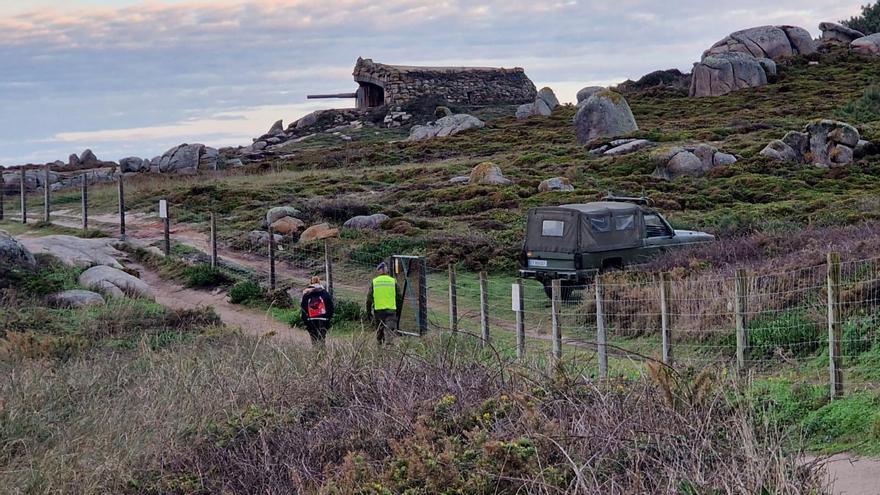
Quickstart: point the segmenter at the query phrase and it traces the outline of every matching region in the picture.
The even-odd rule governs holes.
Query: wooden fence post
[[[828,326],[830,385],[831,400],[841,398],[843,394],[843,381],[841,355],[842,323],[840,313],[841,298],[840,291],[841,269],[840,255],[836,252],[830,252],[827,256],[827,286]]]
[[[125,215],[124,190],[123,176],[121,172],[118,175],[118,205],[120,221],[119,226],[119,230],[120,238],[124,240],[126,236]]]
[[[170,236],[170,211],[163,220],[163,229],[164,251],[166,256],[170,256],[171,247]]]
[[[524,289],[523,280],[519,277],[516,281],[517,290],[515,295],[517,298],[515,305],[517,309],[516,314],[516,352],[517,358],[522,358],[525,353],[525,326]]]
[[[660,296],[661,318],[662,352],[662,360],[664,364],[671,365],[673,358],[673,352],[671,346],[671,337],[669,319],[669,300],[671,293],[671,282],[669,273],[665,272],[660,274]]]
[[[270,277],[269,282],[270,286],[270,290],[274,291],[276,287],[275,259],[275,245],[274,230],[270,225],[268,230],[269,238],[269,247],[270,269]]]
[[[561,286],[561,280],[554,278],[551,282],[551,301],[552,323],[552,359],[553,363],[557,363],[561,360],[562,350],[562,341],[560,324]]]
[[[458,314],[456,276],[456,268],[451,262],[448,267],[449,291],[449,307],[450,329],[453,333],[458,331]]]
[[[482,345],[487,346],[490,342],[490,336],[488,306],[488,285],[486,271],[481,271],[479,275],[480,294],[481,328]]]
[[[604,308],[604,290],[600,273],[596,275],[594,281],[595,287],[596,309],[597,343],[597,349],[599,361],[599,370],[600,378],[608,378],[607,338],[606,334]]]
[[[0,180],[0,220],[4,220],[5,214],[4,210],[5,204],[5,195],[6,197],[5,184]]]
[[[210,212],[210,236],[211,258],[211,267],[216,269],[218,265],[217,246],[217,239],[216,218],[214,212]]]
[[[26,189],[26,173],[23,167],[20,170],[20,199],[21,221],[22,225],[27,223],[27,212]]]
[[[50,165],[46,163],[44,171],[44,216],[43,221],[48,224],[51,220],[50,186],[49,182],[50,178]]]
[[[424,335],[428,329],[428,294],[427,271],[427,263],[426,258],[421,257],[417,259],[419,270],[418,277],[418,316],[419,334]]]
[[[333,270],[332,251],[328,240],[324,240],[324,255],[325,261],[324,265],[325,273],[325,281],[327,285],[327,289],[332,296],[334,289],[333,274]]]
[[[748,275],[746,269],[737,269],[735,279],[735,313],[736,335],[736,349],[737,369],[741,372],[745,371],[749,365],[749,353],[748,318],[747,319],[748,303]]]
[[[82,224],[83,231],[86,231],[88,228],[88,185],[87,174],[82,174],[81,195]]]

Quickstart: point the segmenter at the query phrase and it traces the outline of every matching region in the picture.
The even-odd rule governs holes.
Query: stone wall
[[[403,105],[420,97],[430,97],[444,100],[451,104],[467,105],[517,104],[533,102],[536,96],[536,87],[520,68],[446,67],[421,67],[388,65],[376,63],[369,59],[358,58],[353,74],[354,80],[363,86],[374,85],[384,89],[384,104],[389,105]]]

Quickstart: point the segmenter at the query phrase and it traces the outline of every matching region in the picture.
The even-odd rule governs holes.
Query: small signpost
[[[166,256],[170,256],[170,220],[168,212],[168,205],[167,200],[163,199],[159,201],[159,217],[163,220],[164,234],[164,252]]]

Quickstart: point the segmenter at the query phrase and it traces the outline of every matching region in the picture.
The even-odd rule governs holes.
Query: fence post
[[[524,288],[522,279],[518,278],[516,281],[517,288],[518,287],[516,295],[518,299],[516,302],[517,311],[516,312],[516,352],[517,358],[523,358],[525,351],[525,324],[524,320],[525,316],[524,299]]]
[[[332,253],[329,241],[325,240],[324,243],[324,255],[325,261],[324,265],[325,273],[325,281],[327,285],[327,289],[332,296],[334,290],[333,275]]]
[[[48,224],[51,220],[50,190],[49,184],[50,176],[50,165],[46,163],[44,171],[44,217],[43,221]]]
[[[126,236],[125,217],[124,189],[123,176],[121,171],[118,176],[118,203],[119,215],[120,219],[119,230],[120,238],[124,240]]]
[[[164,251],[166,256],[170,256],[171,245],[170,238],[170,211],[163,219],[163,229]]]
[[[211,267],[216,269],[218,265],[217,246],[217,239],[216,218],[214,212],[210,212],[210,236],[211,258]]]
[[[0,220],[4,220],[5,213],[4,210],[4,206],[6,193],[5,188],[5,183],[2,181],[0,181]]]
[[[841,298],[840,293],[841,266],[839,252],[829,252],[827,256],[827,287],[829,359],[831,400],[843,397],[843,380],[841,364],[841,350],[842,328],[840,313]]]
[[[421,336],[427,333],[428,325],[428,295],[427,272],[427,260],[423,257],[418,258],[419,270],[418,316],[419,332]]]
[[[20,170],[20,197],[21,223],[26,225],[27,221],[27,212],[26,189],[26,173],[23,167]]]
[[[450,263],[448,267],[449,291],[449,307],[450,329],[453,333],[458,331],[458,314],[457,297],[456,274],[456,270],[454,264]]]
[[[88,228],[88,187],[87,174],[82,174],[81,195],[82,224],[83,231],[86,231]]]
[[[735,310],[736,340],[737,350],[736,348],[737,369],[741,372],[746,370],[749,364],[749,353],[748,318],[747,319],[748,305],[748,275],[746,269],[737,269],[735,279]]]
[[[489,316],[488,311],[488,287],[487,276],[484,270],[479,273],[480,296],[481,328],[482,345],[487,346],[490,342]]]
[[[270,290],[274,291],[276,287],[275,259],[275,245],[274,230],[270,225],[268,229],[269,239],[269,247],[270,269],[270,277],[269,282],[270,286]]]
[[[671,346],[671,337],[669,325],[669,298],[671,294],[671,282],[669,273],[665,272],[660,274],[660,296],[661,318],[662,348],[662,360],[664,364],[671,365],[673,358],[673,352]]]
[[[608,374],[607,349],[607,340],[605,324],[604,305],[604,290],[600,273],[596,274],[594,282],[595,286],[596,310],[597,340],[597,349],[599,361],[599,373],[601,378],[607,378]]]
[[[562,350],[562,341],[560,325],[561,284],[561,279],[553,279],[551,282],[551,301],[552,323],[552,362],[557,363],[561,360]]]

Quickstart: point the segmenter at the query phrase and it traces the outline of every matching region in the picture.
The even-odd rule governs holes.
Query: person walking
[[[371,282],[367,295],[366,308],[368,317],[377,324],[377,342],[381,344],[390,342],[398,330],[398,310],[400,296],[397,289],[397,283],[395,279],[388,275],[388,269],[385,263],[380,263],[376,270],[378,274]]]
[[[309,286],[304,289],[301,301],[301,318],[311,338],[313,346],[323,346],[328,329],[329,329],[334,312],[334,304],[332,296],[324,287],[321,283],[320,278],[316,276],[311,278]]]

